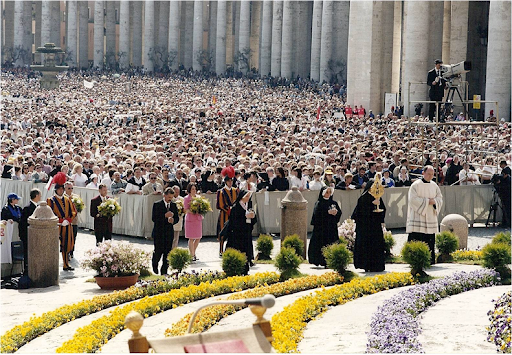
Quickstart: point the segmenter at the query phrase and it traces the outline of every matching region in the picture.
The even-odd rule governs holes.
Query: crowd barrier
[[[476,186],[441,186],[444,202],[440,211],[439,222],[445,215],[454,213],[464,216],[470,224],[486,221],[493,196],[493,188],[490,184]],[[121,194],[116,196],[122,208],[121,213],[113,219],[113,233],[117,234],[142,237],[150,237],[153,229],[153,223],[151,219],[152,205],[163,197],[154,195],[146,196]],[[258,218],[254,234],[265,233],[279,233],[281,220],[281,201],[285,196],[287,192],[259,192],[252,195],[253,205]],[[406,224],[408,199],[408,187],[401,188],[387,188],[382,198],[387,208],[385,221],[388,228],[403,228]],[[29,193],[32,188],[37,187],[42,191],[43,199],[53,195],[53,188],[49,191],[45,189],[45,184],[15,181],[8,179],[1,179],[1,190],[0,199],[2,205],[7,204],[7,195],[12,192],[21,196],[20,206],[26,205],[29,201]],[[334,198],[340,205],[342,212],[341,222],[350,217],[362,190],[335,190]],[[79,214],[79,227],[93,229],[93,218],[89,215],[90,202],[92,198],[98,195],[98,191],[94,189],[81,188],[75,187],[74,192],[82,197],[86,208]],[[219,212],[216,208],[216,194],[203,194],[211,203],[213,212],[207,214],[203,221],[203,236],[216,236],[217,222]],[[319,195],[319,191],[306,191],[302,193],[307,202],[309,232],[313,228],[309,224],[315,203]],[[501,220],[501,211],[499,211],[499,220]]]

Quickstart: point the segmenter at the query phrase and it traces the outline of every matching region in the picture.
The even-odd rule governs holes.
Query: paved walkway
[[[95,271],[85,271],[79,268],[79,261],[83,259],[85,251],[93,247],[95,243],[94,235],[90,231],[79,230],[75,254],[76,258],[71,263],[77,269],[72,272],[60,272],[60,285],[41,289],[15,290],[1,289],[0,294],[1,301],[0,308],[1,321],[0,328],[1,335],[14,326],[29,320],[34,315],[40,315],[45,312],[53,310],[61,306],[74,303],[84,299],[88,299],[109,292],[100,290],[95,283],[85,281],[95,276]],[[52,352],[66,340],[70,338],[77,328],[88,323],[109,311],[105,309],[101,314],[91,315],[62,326],[22,348],[19,352]],[[198,270],[202,269],[221,270],[220,260],[218,254],[218,242],[213,238],[204,238],[200,243],[197,254],[200,261],[190,266],[187,270]],[[471,228],[468,243],[469,249],[474,249],[489,242],[493,235],[503,229],[495,228]],[[435,275],[448,274],[462,267],[466,270],[476,269],[478,266],[451,264],[438,264],[429,270],[430,274]],[[117,240],[128,240],[143,249],[152,252],[154,243],[143,239],[119,236],[113,236]],[[393,251],[397,255],[406,240],[405,229],[392,230],[397,243]],[[309,274],[323,274],[325,269],[306,264],[302,264],[300,268],[301,272]],[[275,267],[270,264],[259,264],[251,269],[251,274],[260,271],[276,271]],[[404,264],[388,264],[385,271],[408,271],[408,266]],[[182,317],[177,315],[170,322],[166,312],[162,314],[166,324],[164,329]],[[280,247],[279,238],[275,236],[274,243],[273,257],[279,252]],[[194,309],[198,303],[194,303],[181,310],[186,314]],[[183,237],[180,241],[180,247],[187,248],[186,241]],[[214,328],[222,327],[223,321]],[[225,320],[229,325],[229,317]],[[289,300],[296,296],[290,295]]]
[[[419,335],[419,340],[428,354],[451,353],[496,354],[496,348],[494,344],[486,341],[487,335],[486,327],[491,323],[486,313],[494,308],[493,301],[510,289],[510,285],[504,286],[489,287],[466,292],[443,299],[427,310],[422,316],[420,322],[423,332]]]

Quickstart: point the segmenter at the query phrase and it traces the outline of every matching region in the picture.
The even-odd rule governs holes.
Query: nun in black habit
[[[326,261],[322,253],[322,248],[339,241],[338,230],[337,225],[341,217],[341,210],[337,202],[333,201],[333,194],[334,188],[325,186],[320,191],[318,200],[315,204],[311,222],[314,227],[309,246],[308,255],[309,263],[317,265],[326,266]]]
[[[359,197],[358,202],[353,212],[352,217],[355,221],[356,225],[356,237],[353,256],[355,269],[365,269],[366,272],[380,272],[385,270],[385,246],[382,225],[385,217],[386,209],[382,199],[375,199],[370,193],[370,189],[375,179],[370,179],[367,183],[363,194]],[[382,212],[374,212],[378,205]]]
[[[227,241],[226,248],[232,248],[246,254],[248,265],[253,265],[254,255],[252,239],[252,233],[253,227],[256,222],[256,214],[252,209],[251,192],[245,190],[241,190],[234,203],[230,213],[226,234]]]

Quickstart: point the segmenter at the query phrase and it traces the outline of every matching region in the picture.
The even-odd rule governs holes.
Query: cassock
[[[408,208],[406,231],[409,234],[408,241],[417,240],[427,242],[431,251],[431,263],[435,264],[435,234],[439,232],[438,215],[443,203],[443,198],[440,189],[436,183],[432,181],[428,182],[424,178],[414,181],[409,189],[408,198],[409,203]],[[435,200],[435,204],[430,206],[429,202],[430,197]]]
[[[318,200],[315,204],[312,217],[311,223],[314,227],[309,246],[308,253],[308,259],[311,264],[326,266],[326,261],[322,253],[322,248],[339,241],[337,225],[341,217],[342,213],[338,204],[335,200],[334,202],[332,194],[327,200],[323,197],[325,191],[328,187],[324,186],[320,191]],[[328,212],[332,207],[336,208],[338,213],[334,215],[329,214]]]
[[[373,183],[369,182],[366,190],[359,198],[351,218],[355,220],[356,226],[356,238],[354,248],[354,265],[356,269],[364,269],[369,272],[377,272],[384,271],[385,267],[385,246],[383,233],[381,225],[384,221],[385,213],[385,207],[381,198],[379,208],[383,210],[382,212],[374,212],[377,207],[372,202],[376,199],[368,192]]]
[[[54,213],[59,219],[59,224],[66,220],[70,223],[66,226],[59,226],[59,237],[63,262],[63,269],[70,269],[69,260],[69,254],[73,249],[73,236],[72,221],[76,215],[76,212],[70,199],[64,195],[62,196],[55,195],[52,197],[47,199],[47,203]]]

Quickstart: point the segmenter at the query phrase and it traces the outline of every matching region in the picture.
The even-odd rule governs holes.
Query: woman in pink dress
[[[188,245],[190,253],[193,257],[193,261],[197,261],[196,252],[197,247],[202,236],[202,224],[203,216],[200,214],[192,213],[190,210],[190,206],[192,199],[196,197],[197,189],[197,185],[194,183],[189,183],[187,187],[187,195],[184,199],[185,221],[185,237],[188,238]]]

